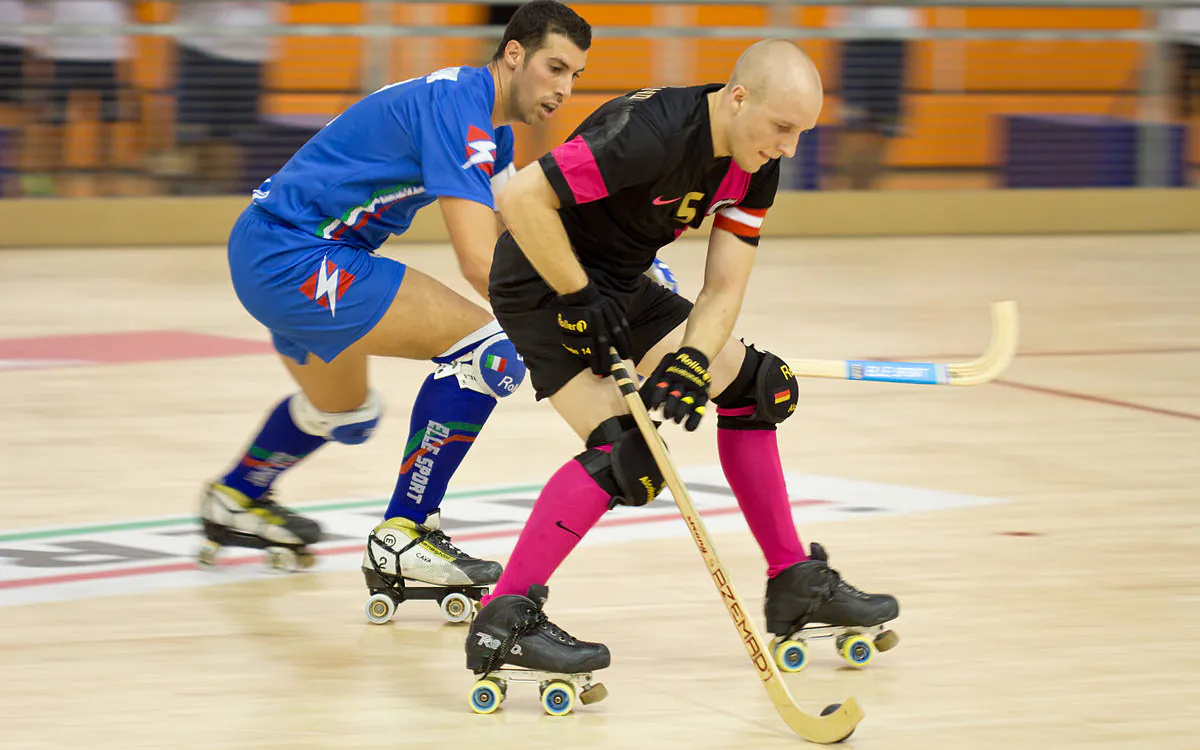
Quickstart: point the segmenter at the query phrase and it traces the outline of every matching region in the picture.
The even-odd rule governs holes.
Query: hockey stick
[[[765,688],[780,716],[795,733],[809,741],[824,744],[840,742],[849,736],[863,717],[862,709],[854,698],[848,698],[839,707],[831,706],[825,709],[827,713],[819,717],[810,716],[799,708],[784,682],[756,627],[750,619],[719,559],[710,537],[649,416],[629,372],[613,348],[611,373],[641,431],[687,525],[716,586]]]
[[[988,347],[981,356],[971,361],[951,364],[859,360],[797,360],[791,363],[793,373],[798,377],[843,379],[912,384],[970,386],[983,384],[991,381],[1003,373],[1013,358],[1017,347],[1018,335],[1017,303],[1010,301],[991,304],[992,332]]]

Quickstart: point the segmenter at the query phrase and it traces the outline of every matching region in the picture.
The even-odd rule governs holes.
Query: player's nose
[[[798,144],[798,135],[797,137],[785,139],[782,143],[779,144],[778,149],[782,154],[788,158],[792,158],[796,151]]]

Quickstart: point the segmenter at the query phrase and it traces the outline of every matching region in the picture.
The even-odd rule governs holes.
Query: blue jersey
[[[374,252],[390,235],[406,232],[416,211],[440,197],[463,198],[494,208],[490,178],[509,170],[513,160],[513,136],[510,126],[493,127],[491,118],[495,97],[493,77],[487,68],[455,67],[387,86],[355,103],[310,139],[281,169],[254,191],[253,203],[279,219],[317,237],[345,242]]]

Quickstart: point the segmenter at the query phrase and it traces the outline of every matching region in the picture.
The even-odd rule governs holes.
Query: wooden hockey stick
[[[715,548],[687,490],[666,451],[665,445],[651,420],[628,370],[613,348],[611,373],[641,431],[687,525],[716,586],[765,688],[780,716],[795,733],[813,743],[830,744],[840,742],[849,736],[863,717],[863,711],[854,698],[848,698],[837,707],[826,707],[828,714],[817,717],[811,716],[800,709],[782,679],[775,662],[737,594],[717,555]]]
[[[798,377],[842,379],[915,384],[969,386],[984,384],[998,377],[1008,366],[1015,354],[1018,340],[1018,319],[1016,302],[1006,301],[992,304],[992,328],[991,339],[986,350],[980,357],[967,362],[944,364],[930,363],[857,360],[797,360],[790,363],[793,373]]]

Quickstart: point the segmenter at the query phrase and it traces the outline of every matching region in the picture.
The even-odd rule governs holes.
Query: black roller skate
[[[543,709],[550,715],[563,716],[572,710],[576,697],[584,705],[598,702],[608,695],[602,683],[592,683],[593,672],[610,666],[610,655],[606,645],[578,640],[550,622],[542,610],[549,591],[545,586],[531,586],[529,596],[509,595],[494,598],[479,613],[473,623],[466,642],[467,665],[479,678],[471,690],[469,702],[472,710],[481,714],[493,713],[505,698],[508,681],[538,682]]]
[[[878,652],[887,651],[896,646],[900,638],[884,625],[898,616],[899,606],[895,597],[883,594],[866,594],[847,583],[828,565],[828,557],[822,546],[814,542],[811,546],[810,559],[792,566],[767,582],[765,610],[768,631],[777,636],[769,645],[780,670],[787,672],[799,672],[808,662],[807,640],[834,638],[838,651],[850,666],[861,667],[870,662]]]
[[[292,571],[312,567],[316,558],[307,548],[322,539],[322,530],[317,522],[297,514],[273,501],[270,491],[255,501],[240,492],[217,482],[207,485],[202,496],[200,514],[206,539],[199,553],[199,562],[205,566],[215,566],[221,546],[261,549],[267,553],[271,567],[280,571]]]
[[[433,511],[422,525],[401,517],[385,520],[370,533],[364,553],[362,570],[370,595],[366,605],[366,618],[375,625],[390,622],[398,604],[413,599],[436,600],[446,620],[453,623],[465,622],[475,613],[479,600],[500,577],[503,568],[499,563],[471,557],[450,543],[450,538],[440,530],[440,511]]]

